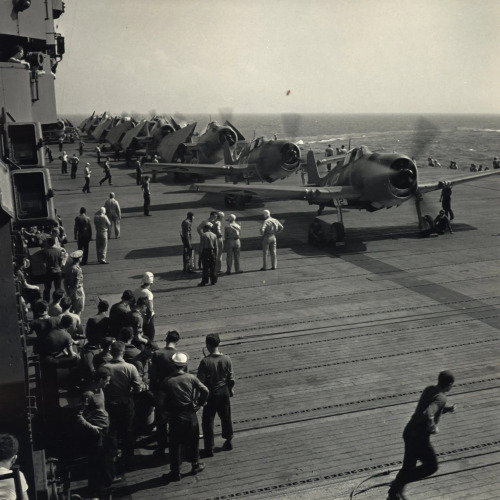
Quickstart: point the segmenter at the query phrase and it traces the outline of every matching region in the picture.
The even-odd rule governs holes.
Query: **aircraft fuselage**
[[[320,180],[319,185],[324,187],[345,186],[350,186],[359,194],[355,198],[345,200],[349,206],[374,210],[400,205],[414,195],[418,185],[418,175],[416,166],[409,157],[395,153],[373,153],[364,146],[351,150],[346,157],[333,170]]]
[[[272,182],[287,177],[298,169],[300,165],[300,151],[295,144],[285,140],[267,140],[263,138],[258,138],[242,150],[236,162],[240,165],[248,165],[248,172],[252,177],[267,182]]]

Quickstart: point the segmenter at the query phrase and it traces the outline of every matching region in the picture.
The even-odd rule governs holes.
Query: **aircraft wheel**
[[[433,219],[430,215],[426,215],[422,217],[420,235],[422,237],[426,237],[430,236],[431,233],[434,232],[434,223]]]
[[[224,204],[226,208],[231,208],[235,206],[235,201],[234,197],[229,196],[225,196],[224,199]]]
[[[345,238],[345,230],[343,224],[336,222],[331,225],[331,228],[332,238],[335,243],[339,242],[343,242]]]

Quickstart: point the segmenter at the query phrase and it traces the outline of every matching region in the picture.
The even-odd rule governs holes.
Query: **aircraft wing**
[[[160,142],[157,148],[158,153],[163,160],[167,162],[172,162],[179,145],[185,143],[192,135],[197,124],[197,122],[187,125],[184,127],[179,129],[172,133],[165,136]]]
[[[205,164],[195,163],[146,163],[142,166],[144,167],[144,172],[153,171],[168,173],[194,174],[204,176],[222,176],[231,175],[231,171],[237,173],[240,171],[247,171],[248,165]]]
[[[442,189],[445,182],[450,186],[452,186],[463,183],[469,182],[493,175],[500,174],[500,170],[494,170],[486,172],[474,173],[469,175],[457,177],[446,179],[439,181],[434,181],[430,183],[419,184],[418,188],[421,193],[425,193]]]
[[[237,185],[228,183],[222,184],[207,184],[193,184],[190,189],[194,191],[218,193],[224,195],[231,195],[258,196],[275,199],[293,199],[306,200],[312,203],[326,203],[335,200],[339,202],[351,199],[358,199],[360,195],[359,191],[350,186],[329,186],[325,187],[307,186],[280,186],[275,184],[271,185],[249,185],[239,184]]]
[[[343,161],[347,153],[342,153],[342,154],[334,156],[326,157],[321,159],[316,163],[321,164],[336,163],[339,161]]]

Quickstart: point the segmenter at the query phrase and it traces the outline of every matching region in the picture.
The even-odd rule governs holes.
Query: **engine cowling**
[[[282,146],[280,151],[281,157],[281,168],[286,171],[289,172],[295,171],[298,167],[300,163],[300,159],[301,155],[298,146],[293,143],[287,143]]]
[[[417,187],[417,169],[412,160],[406,157],[399,157],[390,164],[389,181],[394,193],[396,196],[405,197],[415,192]]]
[[[236,143],[237,139],[237,135],[231,128],[227,127],[223,127],[219,132],[219,141],[220,145],[224,145],[226,142],[230,145],[228,146],[232,146]]]

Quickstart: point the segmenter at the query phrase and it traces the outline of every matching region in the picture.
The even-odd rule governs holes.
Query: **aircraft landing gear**
[[[433,218],[429,215],[422,216],[421,205],[423,198],[422,194],[418,191],[415,196],[415,205],[417,213],[419,232],[420,236],[425,237],[429,236],[433,231],[434,221],[433,223]]]
[[[333,199],[333,204],[336,209],[338,221],[333,223],[330,225],[321,219],[317,218],[313,221],[309,227],[308,240],[309,244],[316,246],[320,246],[330,245],[334,247],[338,244],[343,244],[345,240],[345,228],[343,222],[343,217],[342,206],[343,200],[339,199]],[[318,215],[321,215],[326,205],[320,202],[318,211]]]
[[[331,230],[332,240],[336,243],[343,243],[345,239],[345,230],[343,222],[342,204],[342,200],[338,200],[338,203],[335,204],[337,210],[337,214],[338,222],[333,223],[331,226]]]
[[[345,229],[343,224],[339,222],[336,222],[332,224],[330,228],[332,241],[335,243],[340,243],[344,242],[345,238]]]

